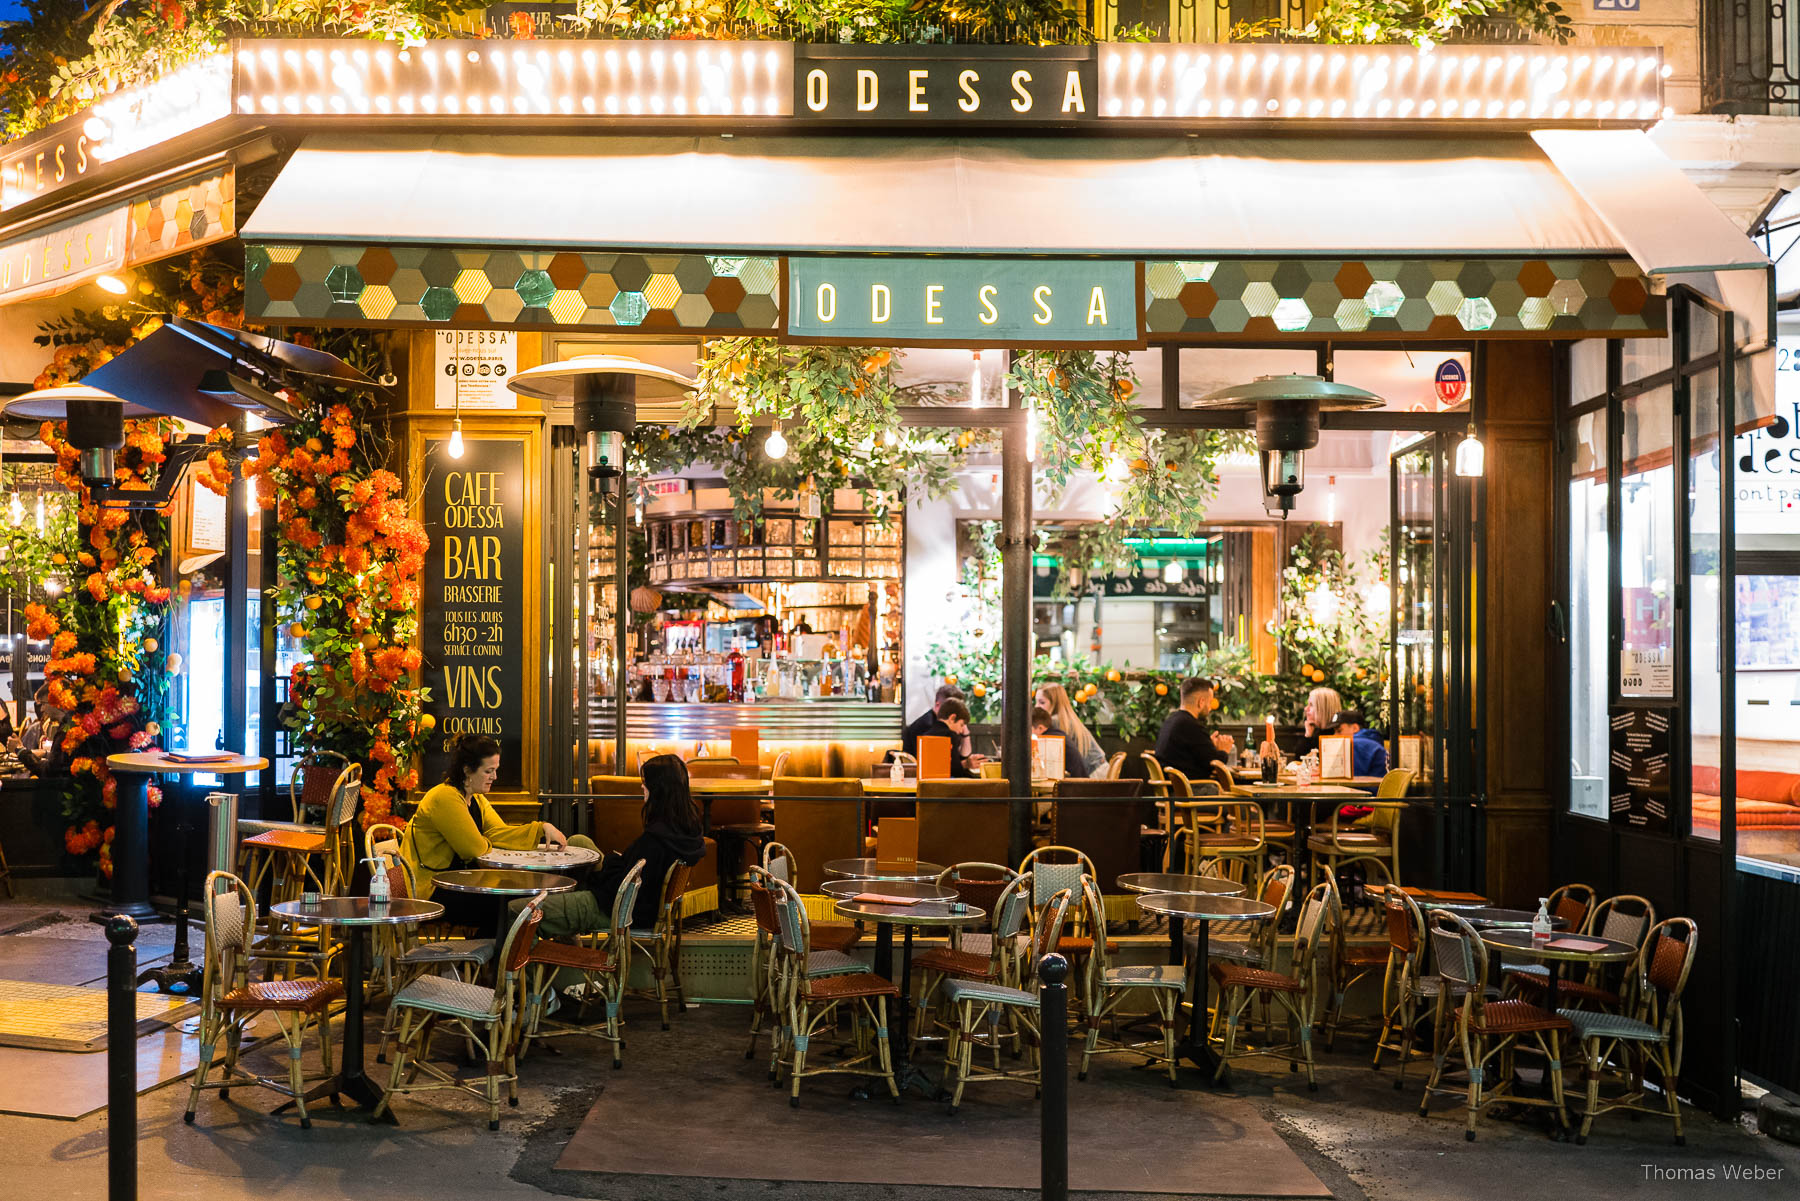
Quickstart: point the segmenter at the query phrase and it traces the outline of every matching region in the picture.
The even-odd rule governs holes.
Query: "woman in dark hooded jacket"
[[[685,764],[675,755],[658,755],[644,762],[641,770],[645,799],[642,811],[643,831],[622,853],[608,852],[584,887],[546,897],[539,934],[543,938],[562,939],[609,930],[615,896],[630,868],[641,860],[644,864],[631,922],[633,929],[647,930],[655,924],[664,877],[674,863],[698,864],[705,850],[700,813],[691,796]],[[513,904],[515,913],[523,900]]]

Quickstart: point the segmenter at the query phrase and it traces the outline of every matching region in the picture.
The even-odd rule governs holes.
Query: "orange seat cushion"
[[[286,830],[272,830],[242,839],[241,846],[268,850],[307,854],[321,854],[326,850],[327,842],[325,835]]]
[[[810,949],[818,950],[846,951],[857,943],[861,933],[853,923],[815,922],[810,925]]]
[[[553,941],[538,941],[533,947],[527,959],[528,963],[587,971],[610,971],[613,966],[613,957],[609,952],[596,948]]]
[[[982,980],[993,979],[990,956],[945,948],[931,948],[915,956],[912,964],[917,969]]]

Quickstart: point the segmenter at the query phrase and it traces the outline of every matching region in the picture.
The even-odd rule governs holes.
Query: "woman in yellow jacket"
[[[444,920],[454,924],[484,926],[492,923],[494,906],[490,898],[445,892],[433,897],[435,873],[468,866],[491,849],[532,849],[545,844],[560,850],[570,840],[550,822],[535,821],[513,826],[502,821],[485,795],[496,778],[500,757],[500,744],[486,735],[463,734],[452,745],[451,760],[444,782],[427,791],[404,832],[400,854],[410,864],[420,899],[434,899],[446,907]],[[592,849],[591,841],[578,836],[574,844]]]

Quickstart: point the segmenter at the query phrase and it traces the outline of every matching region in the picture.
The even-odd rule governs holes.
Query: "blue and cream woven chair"
[[[1184,969],[1178,965],[1112,966],[1108,950],[1103,899],[1092,877],[1083,877],[1083,902],[1094,941],[1087,963],[1087,980],[1083,989],[1090,1002],[1084,1016],[1088,1031],[1077,1079],[1086,1080],[1092,1056],[1098,1052],[1133,1052],[1145,1055],[1150,1062],[1164,1061],[1171,1087],[1177,1086],[1176,1017],[1186,983]],[[1161,1034],[1162,1056],[1155,1055],[1147,1043],[1128,1043],[1111,1036],[1102,1048],[1101,1026],[1126,1000],[1148,993]]]
[[[1039,995],[1032,980],[1020,978],[1018,987],[990,981],[947,977],[941,990],[952,1015],[945,1071],[952,1080],[949,1114],[957,1113],[965,1086],[971,1082],[1010,1080],[1030,1082],[1041,1095],[1042,1079],[1041,1040],[1066,1037],[1062,1031],[1042,1031],[1039,1019]],[[1050,897],[1035,916],[1028,952],[1023,962],[1022,978],[1045,956],[1057,950],[1072,897],[1071,891],[1063,888]],[[1002,1019],[1022,1030],[1028,1047],[1025,1067],[1011,1071],[1002,1066],[998,1052]],[[995,1050],[992,1069],[978,1072],[974,1065],[974,1050],[984,1040]]]
[[[1335,894],[1326,883],[1313,886],[1303,903],[1294,936],[1289,973],[1214,960],[1208,970],[1220,989],[1219,1010],[1224,1015],[1225,1041],[1215,1079],[1223,1080],[1235,1055],[1276,1055],[1305,1066],[1309,1090],[1317,1090],[1312,1037],[1330,986],[1329,961],[1334,923],[1340,919],[1335,909]],[[1253,999],[1273,1000],[1284,1012],[1297,1033],[1293,1042],[1237,1052],[1240,1025]]]
[[[898,1000],[898,988],[842,952],[811,951],[809,922],[800,893],[788,882],[770,879],[777,896],[781,964],[778,983],[787,1017],[782,1037],[789,1047],[790,1105],[798,1108],[801,1081],[808,1076],[843,1073],[876,1077],[884,1080],[893,1098],[900,1096],[893,1070],[887,1024],[890,1000]],[[806,1066],[814,1036],[837,1029],[842,1009],[852,1013],[855,1044],[848,1055]]]
[[[632,954],[636,941],[629,926],[642,882],[643,859],[629,869],[616,890],[606,932],[582,935],[576,943],[538,940],[525,958],[527,982],[526,1050],[531,1040],[570,1036],[594,1037],[611,1044],[614,1070],[622,1066],[622,1005],[629,977]],[[560,981],[569,973],[580,976],[581,995],[575,1013],[552,1020],[550,1000]],[[588,1016],[597,1003],[600,1008],[597,1016]]]
[[[481,1098],[487,1102],[490,1131],[499,1129],[500,1085],[506,1084],[508,1104],[517,1106],[517,1056],[526,1013],[525,968],[535,943],[544,894],[531,897],[512,923],[497,958],[497,980],[493,987],[436,975],[421,976],[402,988],[391,1004],[401,1012],[395,1055],[386,1092],[373,1114],[378,1118],[400,1093],[453,1089]],[[482,1047],[485,1054],[485,1071],[480,1079],[461,1080],[452,1070],[428,1059],[431,1034],[440,1024]]]
[[[1562,1130],[1567,1126],[1563,1087],[1562,1036],[1572,1031],[1569,1020],[1522,999],[1491,999],[1489,952],[1476,930],[1463,917],[1448,911],[1433,911],[1428,918],[1429,941],[1440,979],[1437,1026],[1444,1034],[1419,1110],[1425,1117],[1433,1092],[1464,1092],[1466,1115],[1465,1139],[1473,1142],[1479,1114],[1497,1103],[1551,1107]],[[1549,1099],[1517,1091],[1513,1060],[1520,1041],[1528,1038],[1543,1055],[1552,1095]],[[1467,1083],[1465,1091],[1442,1084],[1449,1064],[1448,1035],[1452,1023]],[[1451,1019],[1449,1008],[1457,992],[1462,995]]]
[[[1635,1001],[1633,1013],[1622,1015],[1579,1009],[1562,1009],[1558,1013],[1571,1024],[1583,1050],[1586,1091],[1577,1143],[1585,1143],[1596,1115],[1615,1110],[1664,1114],[1673,1120],[1675,1144],[1685,1145],[1678,1092],[1684,1037],[1681,998],[1697,952],[1698,926],[1690,919],[1678,917],[1664,920],[1649,932],[1632,967]],[[1644,1066],[1655,1065],[1662,1099],[1658,1105],[1649,1104],[1644,1087]],[[1625,1082],[1624,1094],[1602,1101],[1599,1088],[1607,1075]]]
[[[1068,890],[1072,899],[1071,911],[1067,915],[1068,927],[1061,937],[1059,952],[1068,959],[1071,967],[1070,1008],[1069,1017],[1076,1022],[1088,1003],[1084,993],[1086,960],[1092,948],[1092,934],[1080,899],[1083,894],[1082,877],[1095,877],[1095,867],[1089,856],[1074,847],[1050,845],[1034,849],[1020,862],[1019,873],[1033,875],[1031,902],[1033,913],[1042,912],[1049,899],[1058,892]]]
[[[329,1006],[344,995],[339,982],[316,979],[249,982],[248,975],[256,917],[255,899],[247,884],[230,873],[212,871],[204,884],[205,938],[199,1059],[193,1078],[184,1121],[193,1123],[201,1091],[215,1088],[226,1099],[232,1087],[242,1084],[265,1086],[292,1099],[303,1129],[311,1127],[305,1096],[307,1084],[331,1078],[332,1058],[329,1031]],[[274,1015],[287,1046],[289,1072],[286,1079],[257,1076],[239,1069],[238,1057],[248,1023],[264,1012]],[[306,1077],[302,1067],[302,1039],[309,1023],[318,1028],[323,1075]],[[207,1080],[221,1041],[226,1044],[218,1080]]]
[[[1018,959],[1024,948],[1021,944],[1031,883],[1002,865],[970,861],[949,866],[938,876],[937,884],[954,889],[962,901],[984,910],[989,916],[989,930],[968,933],[952,925],[947,946],[930,948],[914,955],[911,965],[922,981],[915,1004],[915,1038],[925,1035],[933,1023],[932,1005],[940,982],[949,975],[1013,983]]]
[[[679,971],[681,943],[681,912],[692,874],[692,867],[677,860],[671,864],[662,883],[662,891],[655,922],[649,929],[631,929],[630,937],[634,947],[648,955],[663,1030],[669,1030],[669,1007],[672,994],[678,1013],[685,1006],[685,995]]]
[[[484,972],[495,956],[495,944],[492,938],[424,940],[418,937],[416,925],[381,926],[374,929],[375,964],[372,975],[382,980],[384,992],[393,997],[413,979],[427,974],[447,974],[456,979],[473,981]],[[410,865],[395,852],[372,854],[381,862],[389,880],[390,896],[408,899],[416,895]],[[399,1012],[391,1005],[385,1017],[376,1059],[383,1064]],[[396,830],[391,826],[378,825],[370,829],[371,850],[377,845],[373,835],[380,830]]]
[[[753,1010],[750,1042],[745,1058],[753,1060],[764,1020],[770,1022],[772,1046],[768,1072],[770,1080],[777,1080],[780,1068],[787,1061],[791,1032],[788,1025],[787,992],[792,965],[783,954],[781,936],[782,908],[787,902],[777,883],[786,881],[767,870],[752,867],[749,872],[749,889],[757,932],[752,963]],[[806,970],[816,977],[871,971],[870,967],[835,945],[822,944],[817,927],[827,923],[809,924],[809,953]]]

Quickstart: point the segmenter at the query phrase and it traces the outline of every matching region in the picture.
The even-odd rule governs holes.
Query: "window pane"
[[[1621,695],[1628,697],[1673,697],[1674,691],[1673,634],[1674,627],[1673,586],[1676,571],[1672,439],[1672,393],[1665,387],[1628,400],[1623,407],[1621,505]]]
[[[1594,338],[1576,341],[1571,348],[1570,365],[1571,370],[1570,403],[1577,404],[1604,396],[1607,387],[1606,376],[1607,340]]]
[[[1687,489],[1689,509],[1688,588],[1689,625],[1689,723],[1693,835],[1718,837],[1718,803],[1723,722],[1720,646],[1721,524],[1718,391],[1716,369],[1696,377],[1690,395],[1689,453]]]
[[[1794,803],[1794,787],[1800,783],[1800,575],[1737,576],[1736,583],[1736,806],[1739,856],[1800,867],[1800,806]],[[1696,770],[1695,834],[1717,834],[1701,828],[1700,773]]]
[[[1607,817],[1608,734],[1607,707],[1607,558],[1606,413],[1601,409],[1575,421],[1572,441],[1574,450],[1568,483],[1569,543],[1569,612],[1571,755],[1570,811],[1603,820]]]
[[[1184,349],[1179,352],[1179,406],[1191,409],[1201,397],[1227,387],[1247,383],[1265,375],[1282,374],[1315,374],[1318,369],[1317,353],[1312,349],[1206,348],[1202,349]]]
[[[1352,351],[1338,350],[1333,355],[1333,380],[1370,391],[1383,398],[1387,410],[1433,412],[1467,403],[1472,389],[1472,366],[1469,354],[1462,352]]]
[[[1672,368],[1672,344],[1669,339],[1658,337],[1621,339],[1622,365],[1621,376],[1622,382],[1628,383],[1651,376]]]

